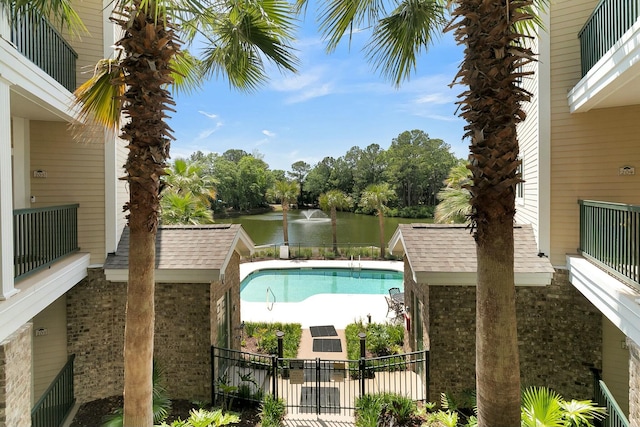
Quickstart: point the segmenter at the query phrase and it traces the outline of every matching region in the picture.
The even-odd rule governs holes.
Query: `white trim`
[[[7,299],[18,292],[14,287],[13,217],[13,190],[12,175],[11,132],[10,93],[10,88],[6,81],[0,78],[0,184],[0,230],[0,299]]]
[[[567,265],[569,270],[571,283],[605,316],[628,337],[635,342],[640,342],[640,292],[632,290],[632,289],[579,255],[567,255]]]
[[[632,70],[634,66],[640,65],[640,19],[636,22],[616,43],[589,71],[568,93],[568,104],[571,113],[586,112],[594,108],[598,108],[598,104],[605,101],[612,94],[637,76],[637,73]]]
[[[431,286],[476,286],[477,282],[477,272],[416,272],[416,283],[421,284],[425,284]],[[515,286],[548,286],[551,282],[554,273],[516,273],[514,275]]]
[[[76,110],[72,108],[72,94],[63,86],[19,52],[11,43],[0,37],[0,76],[13,84],[11,89],[63,120],[69,122],[75,122]]]
[[[90,255],[86,253],[75,253],[55,263],[49,268],[33,274],[20,282],[17,287],[22,291],[7,300],[0,302],[0,342],[4,339],[64,294],[87,276],[87,269],[89,265]]]
[[[220,276],[220,271],[212,269],[183,269],[161,270],[156,269],[154,275],[156,283],[208,283],[217,282]],[[129,269],[105,269],[105,276],[108,281],[115,282],[128,282]]]
[[[551,247],[551,127],[551,63],[550,32],[551,26],[550,13],[548,9],[541,17],[545,29],[539,30],[538,41],[538,71],[537,75],[538,83],[537,95],[538,117],[538,142],[537,169],[538,189],[537,200],[538,216],[536,220],[538,251],[550,257]]]

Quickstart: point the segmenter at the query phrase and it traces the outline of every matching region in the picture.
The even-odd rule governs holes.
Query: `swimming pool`
[[[241,282],[241,300],[249,302],[301,302],[313,295],[322,294],[365,294],[374,295],[387,294],[390,287],[398,287],[403,291],[403,273],[391,270],[358,269],[340,268],[298,268],[296,269],[270,269],[254,271]]]

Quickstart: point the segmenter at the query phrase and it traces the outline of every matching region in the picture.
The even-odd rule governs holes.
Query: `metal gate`
[[[266,392],[285,400],[288,414],[314,414],[354,416],[355,402],[358,397],[365,394],[396,393],[417,401],[427,401],[429,390],[429,351],[423,351],[383,357],[354,360],[304,359],[291,359],[268,356],[212,347],[212,402],[218,402],[222,400],[241,399],[259,402]]]

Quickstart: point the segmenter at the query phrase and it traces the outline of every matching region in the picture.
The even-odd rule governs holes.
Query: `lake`
[[[332,244],[331,223],[327,214],[319,210],[290,210],[288,214],[289,232],[289,245],[316,246],[328,245]],[[346,212],[337,212],[337,237],[339,245],[351,244],[357,246],[379,246],[379,225],[377,216],[363,215]],[[276,245],[283,242],[282,218],[282,212],[271,212],[266,214],[254,215],[248,215],[224,219],[216,219],[216,223],[240,223],[256,245]],[[400,223],[432,223],[432,219],[390,218],[384,217],[384,224],[385,242],[389,240]]]

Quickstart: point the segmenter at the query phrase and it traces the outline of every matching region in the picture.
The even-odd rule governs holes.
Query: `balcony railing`
[[[629,427],[629,422],[613,396],[604,382],[601,378],[599,370],[592,368],[592,372],[594,376],[594,398],[593,400],[598,406],[606,408],[606,415],[604,419],[600,420],[599,425],[603,427]]]
[[[29,209],[14,210],[13,216],[14,228],[14,278],[18,279],[45,267],[64,256],[79,250],[78,244],[77,211],[79,204],[71,205]]]
[[[580,251],[582,255],[597,263],[622,280],[640,289],[640,206],[580,200]]]
[[[69,413],[75,403],[73,367],[75,355],[71,355],[65,365],[31,411],[32,427],[55,427],[61,425]]]
[[[637,20],[640,15],[640,0],[601,0],[578,35],[580,40],[581,52],[582,76],[584,77],[588,72],[596,63],[622,36]]]
[[[11,34],[11,40],[16,46],[18,51],[71,92],[76,89],[76,60],[78,55],[57,30],[44,18],[31,15],[25,15],[15,22]]]

